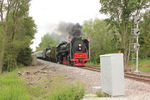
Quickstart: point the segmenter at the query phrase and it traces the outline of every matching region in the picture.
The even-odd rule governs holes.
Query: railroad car
[[[34,54],[37,58],[45,60],[50,60],[49,53],[50,51],[51,53],[51,48],[45,48],[44,50],[35,52]]]
[[[35,56],[40,59],[43,59],[42,51],[38,51],[34,53]]]
[[[48,60],[50,60],[49,56],[49,52],[51,52],[51,48],[45,48],[42,52],[43,58],[41,59],[46,60],[50,61]]]
[[[47,50],[46,56],[47,54],[47,59],[50,61],[57,63],[57,59],[56,54],[57,54],[56,49],[56,47],[52,47],[48,52]]]

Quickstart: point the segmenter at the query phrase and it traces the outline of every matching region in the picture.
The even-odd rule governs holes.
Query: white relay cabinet
[[[124,95],[124,69],[123,58],[123,54],[119,53],[114,53],[116,54],[112,54],[100,55],[100,59],[101,71],[101,85],[102,91],[112,96],[120,96]]]

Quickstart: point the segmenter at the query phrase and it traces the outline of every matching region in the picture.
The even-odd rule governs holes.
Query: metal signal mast
[[[134,41],[133,45],[134,43],[133,48],[136,54],[136,68],[135,72],[139,72],[138,59],[139,59],[138,55],[139,57],[139,50],[140,46],[139,41],[140,29],[139,28],[140,16],[138,12],[138,10],[136,16],[134,16],[134,27],[135,25],[133,35],[135,39],[135,43]]]

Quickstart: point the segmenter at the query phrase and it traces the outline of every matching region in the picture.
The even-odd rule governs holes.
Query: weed
[[[109,95],[101,91],[97,91],[96,94],[98,97],[108,97]]]
[[[10,72],[8,73],[7,73],[0,75],[0,100],[29,100],[30,98],[30,96],[27,90],[27,88],[24,81],[19,78],[16,73],[17,72]]]
[[[49,98],[49,100],[81,100],[79,99],[83,98],[84,94],[84,90],[82,85],[78,84],[73,84],[75,85],[65,85],[63,86],[62,84],[62,87],[58,89],[53,91],[53,92]]]

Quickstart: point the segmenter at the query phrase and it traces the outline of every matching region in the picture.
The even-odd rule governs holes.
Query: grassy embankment
[[[16,72],[8,72],[10,73],[5,73],[1,75],[0,76],[0,100],[29,100],[30,98],[30,94],[29,94],[25,83],[22,79],[18,78],[18,75],[17,77]]]
[[[139,59],[139,70],[142,72],[150,72],[150,58],[146,58],[148,59]]]
[[[75,84],[77,83],[71,84],[65,84],[65,81],[64,81],[62,76],[55,77],[50,81],[53,81],[49,83],[45,81],[42,81],[37,84],[38,85],[31,86],[27,85],[24,79],[20,77],[17,75],[17,71],[12,71],[14,72],[5,73],[0,75],[0,100],[80,100],[84,95],[84,90],[81,84]],[[48,86],[46,87],[45,88],[45,83]]]

